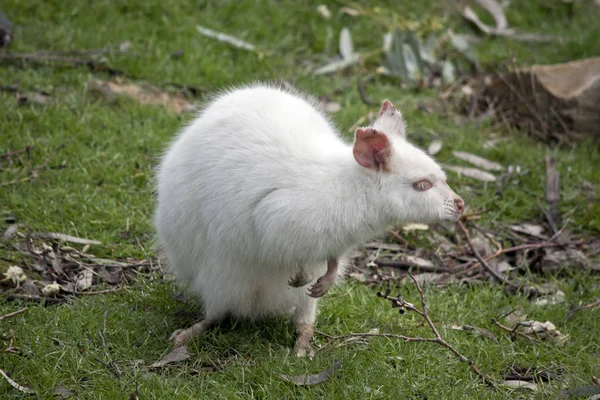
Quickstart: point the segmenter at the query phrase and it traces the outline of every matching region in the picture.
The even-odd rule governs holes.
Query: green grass
[[[33,387],[41,398],[52,398],[55,387],[68,387],[82,398],[127,398],[139,384],[140,399],[203,398],[458,398],[505,398],[510,392],[490,390],[446,350],[432,344],[373,339],[369,345],[348,345],[320,354],[313,360],[299,360],[289,354],[294,330],[284,319],[219,328],[192,345],[192,361],[156,373],[147,366],[167,352],[169,333],[194,321],[202,310],[196,303],[178,303],[172,295],[178,289],[159,277],[145,278],[118,294],[80,298],[59,306],[32,305],[25,314],[0,322],[0,347],[5,347],[12,328],[20,354],[1,353],[0,366],[19,383]],[[344,25],[350,27],[358,51],[378,49],[385,28],[371,17],[351,17],[337,12],[343,3],[329,2],[333,17],[327,21],[315,12],[320,1],[306,5],[294,1],[188,2],[62,1],[13,1],[4,3],[2,9],[16,25],[13,52],[117,47],[126,40],[133,44],[129,54],[110,53],[102,58],[113,68],[125,72],[126,77],[162,85],[172,83],[202,88],[201,101],[216,89],[255,80],[292,80],[298,88],[340,103],[343,109],[332,117],[344,133],[358,118],[375,109],[361,103],[355,80],[379,65],[376,57],[361,66],[320,78],[310,75],[309,67],[321,65],[337,52],[337,36]],[[0,83],[19,86],[21,91],[42,90],[52,93],[52,105],[18,105],[11,94],[1,91],[0,152],[33,146],[34,165],[38,165],[60,146],[65,145],[35,181],[0,187],[0,217],[15,214],[17,221],[32,231],[61,232],[103,241],[92,252],[109,257],[142,257],[153,253],[151,169],[178,127],[191,118],[125,99],[112,103],[89,94],[86,89],[91,79],[111,77],[82,68],[1,64]],[[430,314],[445,337],[489,375],[498,378],[514,364],[562,372],[560,379],[543,385],[538,397],[552,396],[560,389],[589,384],[591,375],[598,376],[597,359],[600,350],[598,309],[586,310],[564,323],[569,302],[589,302],[600,294],[597,277],[573,273],[556,281],[566,294],[567,303],[540,308],[521,297],[506,298],[498,287],[427,289]],[[560,212],[569,216],[570,231],[593,236],[600,232],[600,204],[584,197],[584,182],[600,183],[598,144],[592,142],[550,148],[521,133],[486,125],[454,125],[452,118],[419,111],[418,102],[432,100],[438,93],[401,90],[397,82],[376,76],[366,85],[371,99],[389,98],[404,112],[413,140],[424,147],[435,137],[445,142],[439,161],[456,164],[452,150],[470,151],[506,164],[517,165],[530,172],[501,190],[449,173],[449,183],[474,209],[487,209],[482,225],[502,224],[525,220],[544,222],[536,199],[544,200],[544,155],[553,154],[562,177]],[[495,38],[484,38],[478,54],[483,66],[493,69],[515,56],[517,65],[559,62],[600,55],[599,7],[578,1],[571,18],[562,3],[549,7],[544,1],[512,2],[507,13],[510,24],[520,30],[559,35],[557,43],[535,45]],[[423,335],[430,334],[413,315],[400,316],[375,296],[373,290],[353,282],[337,287],[320,306],[317,328],[331,334],[370,330]],[[489,320],[519,305],[532,319],[552,321],[572,339],[564,348],[509,340],[491,326]],[[444,2],[387,2],[379,4],[383,18],[414,20],[449,12]],[[237,36],[272,52],[262,57],[201,36],[194,28],[198,24]],[[324,384],[305,388],[294,387],[277,376],[318,372],[340,359],[343,367]],[[452,323],[478,325],[502,335],[499,343],[448,328]],[[107,311],[106,349],[124,374],[118,379],[97,359],[106,360],[100,339],[105,302]],[[23,167],[0,160],[0,183],[12,180]],[[472,31],[456,14],[450,12],[445,22],[457,32]],[[0,379],[0,398],[28,398]],[[509,138],[492,150],[482,150],[482,144],[491,137]],[[408,301],[418,302],[417,292],[410,285],[401,289]],[[0,301],[0,316],[23,305]],[[13,253],[0,248],[2,258],[13,258]],[[175,51],[184,51],[181,58],[170,57]],[[0,259],[0,271],[10,264]],[[130,230],[131,238],[120,236]]]

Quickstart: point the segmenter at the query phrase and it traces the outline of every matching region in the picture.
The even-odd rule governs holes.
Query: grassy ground
[[[82,398],[127,398],[139,386],[140,398],[372,398],[505,398],[516,393],[490,390],[444,349],[430,344],[374,339],[367,345],[349,345],[320,354],[313,360],[299,360],[289,354],[294,331],[283,319],[216,330],[193,345],[194,361],[159,372],[150,372],[147,366],[168,351],[167,335],[197,318],[201,309],[193,303],[179,303],[174,297],[177,288],[160,277],[145,278],[119,294],[81,298],[60,306],[33,305],[25,314],[0,322],[0,335],[8,338],[11,328],[22,353],[1,355],[0,367],[20,383],[34,388],[41,398],[51,398],[56,388],[66,386]],[[147,2],[105,1],[22,2],[5,1],[1,8],[17,25],[11,51],[91,49],[131,42],[129,54],[107,54],[103,60],[129,77],[163,85],[170,83],[200,87],[204,96],[216,88],[256,80],[292,79],[299,88],[340,103],[343,109],[332,117],[344,131],[372,108],[363,104],[355,87],[360,67],[323,77],[310,75],[309,66],[322,64],[337,51],[337,36],[342,26],[349,26],[358,50],[374,50],[381,45],[382,23],[373,18],[353,17],[336,12],[343,4],[331,2],[332,18],[327,21],[316,12],[319,2],[307,5],[293,1],[227,2]],[[93,249],[96,255],[143,257],[153,252],[151,168],[178,127],[190,117],[123,99],[115,104],[88,94],[87,86],[92,79],[110,77],[83,69],[5,65],[0,65],[0,83],[19,86],[21,91],[42,90],[52,93],[52,105],[18,105],[10,93],[1,92],[0,151],[32,145],[34,161],[38,164],[60,146],[65,145],[35,181],[0,187],[0,212],[3,217],[12,214],[30,230],[60,232],[99,240],[104,244]],[[426,291],[432,316],[444,336],[494,378],[516,365],[561,372],[561,378],[542,386],[538,397],[552,396],[557,390],[589,384],[591,375],[599,376],[600,322],[598,309],[585,311],[566,323],[567,303],[539,308],[521,297],[506,298],[498,287],[452,287],[442,290],[430,288]],[[433,98],[437,93],[404,91],[392,80],[376,77],[367,86],[370,96],[378,101],[389,97],[404,113],[416,142],[426,146],[435,136],[445,143],[438,160],[453,163],[452,150],[469,151],[531,172],[499,194],[494,185],[482,185],[450,173],[449,182],[475,209],[489,209],[483,224],[543,219],[535,198],[544,194],[544,155],[554,154],[561,176],[562,192],[561,213],[569,213],[573,232],[597,235],[600,230],[600,205],[584,200],[584,181],[599,183],[597,144],[548,148],[523,134],[476,124],[455,125],[451,119],[419,111],[418,102]],[[495,68],[514,56],[518,65],[559,62],[600,54],[599,7],[578,1],[570,18],[566,3],[512,2],[506,16],[516,28],[559,36],[560,40],[551,44],[533,44],[486,38],[478,50],[483,67]],[[411,315],[399,317],[368,288],[352,281],[336,288],[321,305],[317,328],[331,334],[371,330],[427,335],[427,329]],[[453,323],[490,327],[489,320],[519,305],[532,319],[552,321],[572,339],[562,348],[503,338],[497,343],[448,328]],[[392,21],[421,20],[423,16],[450,14],[442,23],[464,33],[469,29],[444,2],[404,2],[401,8],[393,1],[380,4],[380,17]],[[556,280],[569,302],[585,302],[600,295],[597,277],[575,273]],[[278,374],[317,373],[336,360],[343,362],[337,374],[321,385],[299,389],[280,379]],[[264,57],[198,35],[196,24],[230,33],[272,52]],[[110,355],[123,372],[118,379],[96,359],[106,360],[101,341],[105,303],[107,311],[106,345]],[[0,398],[27,398],[0,379]],[[11,181],[21,168],[3,163],[0,172],[1,182]],[[493,150],[482,150],[482,144],[491,137],[511,137]],[[23,306],[0,300],[0,316]],[[418,302],[414,287],[401,288],[408,301]],[[134,240],[121,237],[128,230]],[[4,259],[13,254],[0,249]],[[0,260],[0,271],[10,264]],[[374,70],[374,59],[365,66]],[[180,59],[170,56],[182,50]]]

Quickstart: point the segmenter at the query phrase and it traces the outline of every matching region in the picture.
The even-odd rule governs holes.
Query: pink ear
[[[383,101],[379,114],[380,117],[384,115],[385,114],[393,115],[397,110],[395,106],[388,100],[387,99]]]
[[[357,128],[356,133],[355,141],[353,153],[356,160],[362,167],[374,169],[378,171],[382,170],[389,171],[390,144],[387,136],[382,132],[369,128]]]

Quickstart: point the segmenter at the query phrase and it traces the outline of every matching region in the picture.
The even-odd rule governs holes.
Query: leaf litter
[[[115,80],[103,80],[97,79],[90,82],[88,86],[88,91],[94,94],[97,94],[109,101],[113,102],[118,100],[119,96],[123,96],[131,98],[142,104],[162,106],[177,114],[193,111],[195,107],[194,106],[187,95],[181,92],[170,92],[153,85],[147,83],[135,82],[129,82],[117,77]]]
[[[0,295],[10,298],[25,300],[56,302],[65,300],[70,296],[110,293],[117,291],[129,282],[135,281],[139,274],[149,274],[162,271],[160,259],[154,258],[139,260],[130,258],[113,260],[97,257],[90,253],[90,245],[97,246],[101,242],[57,233],[36,233],[27,235],[18,231],[13,238],[5,244],[7,249],[18,254],[21,260],[9,266],[5,273],[0,273]],[[67,241],[84,247],[78,249],[65,244]]]

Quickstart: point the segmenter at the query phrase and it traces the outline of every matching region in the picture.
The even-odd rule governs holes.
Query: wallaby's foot
[[[312,274],[308,274],[304,269],[300,269],[296,274],[294,277],[290,278],[289,282],[288,280],[288,285],[294,287],[302,287],[308,284],[309,283],[313,280],[313,276]]]
[[[173,332],[169,340],[173,342],[175,347],[185,346],[194,338],[204,333],[209,327],[209,323],[205,320],[197,323],[188,328],[184,329],[179,329]]]
[[[313,326],[309,324],[303,323],[297,326],[297,336],[295,345],[293,351],[296,356],[301,357],[306,357],[313,358],[315,353],[310,343],[314,332]]]

